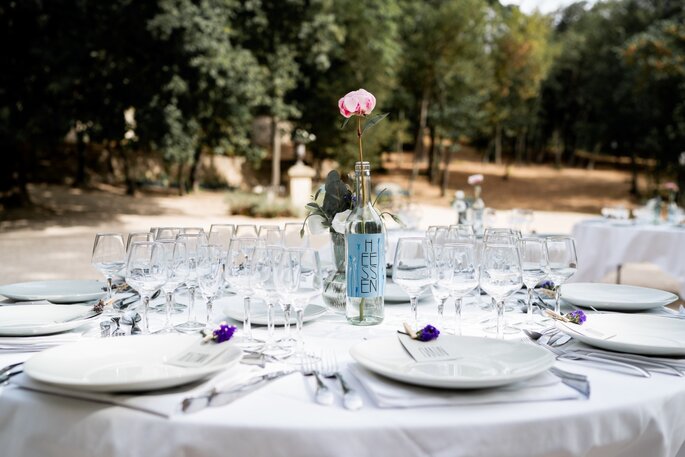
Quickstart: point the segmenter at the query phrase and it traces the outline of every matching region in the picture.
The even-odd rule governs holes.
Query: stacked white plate
[[[75,303],[93,300],[101,298],[106,295],[105,286],[103,282],[92,280],[53,280],[51,281],[37,281],[9,284],[0,286],[0,295],[18,301],[48,300],[54,303]]]
[[[547,370],[554,364],[555,358],[551,353],[543,348],[533,345],[493,339],[461,336],[441,335],[437,341],[442,345],[449,346],[449,353],[457,355],[454,359],[437,361],[417,362],[409,355],[396,336],[375,339],[361,342],[352,347],[350,351],[353,358],[368,370],[398,381],[421,386],[457,389],[470,389],[494,387],[510,384],[533,377]]]
[[[79,319],[79,315],[85,317],[92,314],[93,306],[77,305],[31,304],[22,305],[18,304],[0,306],[0,336],[32,336],[53,334],[72,330],[91,321],[87,319]]]
[[[594,283],[570,283],[561,286],[561,295],[565,301],[577,306],[613,311],[638,311],[662,307],[675,301],[679,298],[672,293],[656,289],[626,285]]]
[[[241,350],[231,343],[221,343],[226,349],[218,358],[200,367],[186,368],[166,363],[173,357],[192,345],[199,337],[171,334],[85,340],[49,349],[33,356],[24,364],[24,373],[35,380],[63,387],[87,391],[104,392],[129,392],[168,388],[199,380],[237,364],[241,357]]]

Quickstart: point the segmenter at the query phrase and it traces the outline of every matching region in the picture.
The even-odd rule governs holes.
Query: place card
[[[409,335],[398,334],[399,341],[415,361],[420,362],[440,361],[455,360],[461,358],[455,350],[439,339],[426,342],[413,339]]]
[[[230,344],[224,343],[219,343],[205,342],[202,338],[177,354],[164,362],[167,364],[187,368],[195,368],[207,365],[225,352],[230,346]]]

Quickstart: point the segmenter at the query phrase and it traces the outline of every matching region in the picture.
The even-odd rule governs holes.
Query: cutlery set
[[[327,352],[320,357],[312,355],[308,356],[303,365],[302,372],[303,376],[314,376],[317,385],[315,393],[315,399],[319,404],[327,406],[333,405],[334,401],[334,397],[333,392],[322,378],[332,379],[339,383],[342,393],[342,403],[345,409],[352,410],[357,410],[363,408],[363,401],[358,392],[349,385],[339,370],[337,360],[334,354]]]

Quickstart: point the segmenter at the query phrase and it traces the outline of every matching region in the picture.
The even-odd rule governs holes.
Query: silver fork
[[[319,357],[316,363],[313,356],[306,356],[306,359],[303,361],[302,370],[303,375],[308,376],[312,375],[315,377],[317,384],[315,395],[315,400],[320,404],[328,406],[332,405],[334,401],[333,394],[323,381],[319,373],[321,361]]]
[[[363,404],[363,400],[356,390],[352,389],[339,371],[339,368],[337,358],[332,351],[326,351],[322,358],[322,373],[324,377],[336,379],[339,381],[343,392],[343,406],[349,410],[357,410],[362,408]]]

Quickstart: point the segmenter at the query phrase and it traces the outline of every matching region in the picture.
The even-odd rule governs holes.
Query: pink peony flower
[[[482,174],[475,174],[477,175],[472,175],[468,177],[468,184],[473,186],[476,185],[481,184],[484,180],[484,178]]]
[[[359,90],[350,92],[339,100],[338,104],[341,114],[346,118],[353,116],[351,115],[365,116],[372,112],[376,104],[376,100],[372,93],[360,88]]]
[[[663,189],[673,192],[677,192],[679,191],[679,187],[676,183],[672,182],[667,182],[662,185]]]

